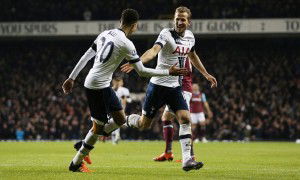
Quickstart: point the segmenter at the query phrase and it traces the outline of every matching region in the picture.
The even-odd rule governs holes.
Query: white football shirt
[[[157,76],[169,76],[169,70],[163,70],[148,68],[144,67],[137,54],[135,47],[131,41],[127,38],[124,32],[120,29],[113,29],[102,32],[96,39],[93,44],[80,59],[73,70],[69,76],[69,78],[75,80],[79,73],[85,66],[90,59],[96,56],[93,67],[90,70],[85,80],[84,87],[91,89],[102,89],[110,86],[111,81],[113,73],[125,57],[128,61],[132,64],[134,68],[140,76],[146,77]]]
[[[125,97],[124,96],[128,98],[129,98],[130,94],[129,89],[124,87],[120,87],[115,91],[118,98],[121,99],[123,98],[121,97]]]
[[[169,69],[173,64],[178,63],[177,67],[184,67],[185,60],[187,57],[189,52],[194,51],[195,39],[193,34],[190,30],[186,30],[183,37],[179,36],[176,31],[172,28],[164,28],[160,33],[155,43],[155,44],[159,44],[162,48],[159,53],[158,55],[158,59],[156,69],[160,69],[162,70]],[[180,82],[179,76],[163,76],[159,77],[152,77],[150,81],[154,84],[155,84],[168,87],[175,87],[180,86]]]
[[[113,73],[125,57],[129,61],[134,61],[139,60],[139,56],[137,54],[134,44],[127,38],[122,30],[118,29],[113,29],[109,30],[103,32],[98,36],[94,42],[93,48],[96,52],[96,55],[93,67],[90,70],[85,80],[84,86],[91,89],[100,89],[104,88],[109,87],[111,82]]]

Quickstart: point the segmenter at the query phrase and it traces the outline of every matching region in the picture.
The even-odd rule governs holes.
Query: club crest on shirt
[[[161,33],[158,38],[160,40],[165,41],[166,39],[167,38],[163,35]]]
[[[132,56],[135,56],[137,54],[136,50],[132,50],[131,53]]]
[[[182,43],[180,39],[175,39],[175,43],[177,44],[181,44],[182,46]]]

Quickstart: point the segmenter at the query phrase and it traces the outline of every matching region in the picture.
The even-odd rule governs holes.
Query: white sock
[[[118,124],[117,125],[111,117],[106,125],[105,123],[104,130],[104,132],[108,134],[109,134],[114,131],[120,127]]]
[[[73,159],[74,160],[72,160],[74,165],[76,165],[80,164],[85,156],[82,152],[81,154],[81,151],[77,151],[77,153]]]
[[[76,165],[80,164],[85,156],[89,154],[89,153],[94,147],[93,145],[97,142],[98,138],[98,135],[93,133],[91,130],[90,130],[86,136],[82,145],[80,149],[75,156],[72,161]]]
[[[112,140],[113,143],[117,143],[117,142],[120,138],[120,128],[116,129],[116,130],[112,132],[111,136]]]
[[[191,125],[189,124],[180,124],[179,134],[180,144],[181,142],[182,156],[182,162],[183,164],[190,159],[191,159]]]
[[[125,123],[127,127],[133,127],[140,128],[139,125],[139,121],[141,116],[137,114],[132,114],[128,116],[127,117],[127,122]]]
[[[120,128],[119,128],[114,131],[116,139],[120,139]]]
[[[95,134],[90,130],[86,136],[84,140],[85,143],[91,146],[92,146],[97,142],[99,135],[97,134]]]

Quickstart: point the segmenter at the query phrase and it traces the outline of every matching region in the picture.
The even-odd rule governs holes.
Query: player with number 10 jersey
[[[128,59],[130,63],[134,63],[139,61],[139,57],[136,52],[135,48],[132,42],[126,37],[124,32],[120,29],[114,29],[108,30],[103,32],[97,37],[92,46],[94,51],[98,53],[95,57],[95,61],[93,66],[90,70],[85,80],[84,86],[91,89],[97,89],[102,88],[109,87],[111,82],[113,73],[124,58]]]
[[[101,33],[96,39],[92,45],[81,58],[69,76],[69,78],[64,82],[62,87],[65,94],[71,93],[76,78],[80,72],[91,58],[95,57],[94,65],[90,70],[85,80],[84,84],[87,98],[91,114],[91,119],[93,122],[93,126],[86,136],[81,146],[71,162],[69,169],[71,171],[89,172],[82,160],[89,155],[89,153],[94,147],[99,135],[105,135],[110,133],[125,123],[125,113],[115,93],[110,86],[113,73],[124,58],[128,60],[130,64],[132,64],[135,70],[142,76],[156,76],[179,75],[186,74],[186,70],[177,68],[173,65],[170,69],[160,70],[145,68],[141,62],[133,44],[127,37],[137,30],[137,22],[139,18],[137,11],[131,9],[127,9],[122,12],[120,28],[108,30]],[[114,121],[105,127],[108,121],[108,113],[113,117]]]

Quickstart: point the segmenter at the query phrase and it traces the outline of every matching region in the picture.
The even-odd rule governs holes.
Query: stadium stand
[[[122,10],[129,7],[138,10],[141,14],[141,19],[156,19],[172,17],[173,8],[180,5],[184,5],[190,7],[193,14],[193,18],[202,19],[242,18],[277,18],[300,17],[299,7],[300,3],[298,0],[288,0],[284,1],[280,0],[271,1],[251,0],[234,0],[220,1],[212,0],[208,1],[202,0],[168,0],[164,1],[156,0],[149,1],[143,0],[124,0],[114,1],[108,0],[94,1],[90,0],[80,1],[71,0],[67,1],[63,1],[55,0],[51,1],[33,0],[19,1],[17,2],[9,0],[1,0],[0,13],[1,11],[0,21],[63,21],[86,20],[117,20]]]
[[[209,122],[207,135],[209,139],[222,140],[226,139],[237,140],[294,140],[300,138],[300,126],[298,122],[300,118],[300,43],[299,38],[278,38],[228,39],[224,38],[214,39],[198,39],[199,43],[196,48],[208,70],[217,77],[219,84],[218,89],[210,90],[208,83],[194,70],[194,82],[199,82],[207,96],[214,114],[213,119]],[[38,40],[34,41],[26,41],[0,42],[0,139],[16,139],[16,129],[25,131],[25,140],[46,139],[78,139],[89,130],[89,113],[84,94],[83,88],[75,88],[71,95],[63,96],[61,90],[62,83],[89,44],[86,40],[68,41],[53,41]],[[160,123],[154,123],[152,129],[141,133],[137,130],[123,129],[123,139],[160,139],[162,130]],[[149,80],[140,78],[133,71],[125,80],[125,84],[133,92],[143,92]],[[141,102],[133,102],[127,109],[128,113],[141,112]],[[134,42],[137,46],[138,51],[143,52],[146,48],[146,39],[135,39]],[[80,75],[77,85],[81,87],[88,68]],[[157,114],[156,121],[161,117]]]

